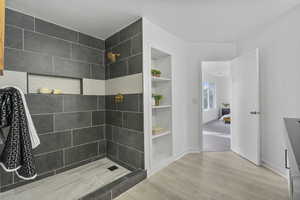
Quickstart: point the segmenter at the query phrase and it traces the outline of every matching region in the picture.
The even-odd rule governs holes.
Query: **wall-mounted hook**
[[[123,95],[119,93],[119,95],[118,93],[115,97],[114,95],[114,103],[117,104],[123,103],[124,99],[124,95]]]
[[[120,54],[111,52],[109,52],[107,53],[107,57],[112,63],[116,62],[117,58],[118,56],[119,58]]]

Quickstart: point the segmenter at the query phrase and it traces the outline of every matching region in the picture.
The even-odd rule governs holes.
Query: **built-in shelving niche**
[[[74,78],[59,76],[44,75],[30,74],[28,73],[27,77],[27,81],[28,93],[39,93],[39,89],[41,88],[56,89],[60,89],[62,92],[62,94],[68,94],[95,95],[105,95],[105,80],[102,80]]]
[[[151,125],[152,129],[151,142],[150,146],[151,150],[151,163],[150,163],[152,170],[158,169],[165,164],[172,158],[173,154],[173,144],[172,121],[172,76],[171,55],[160,50],[153,48],[151,50],[151,68],[161,71],[161,77],[151,77],[151,84],[152,94],[159,94],[163,96],[159,106],[152,105],[152,110],[151,108],[152,116]],[[153,134],[153,130],[156,128],[160,128],[163,130],[157,134]]]
[[[63,94],[82,94],[82,79],[71,78],[55,76],[44,75],[28,74],[28,93],[39,93],[39,89],[42,88],[55,89],[59,89],[61,90]]]

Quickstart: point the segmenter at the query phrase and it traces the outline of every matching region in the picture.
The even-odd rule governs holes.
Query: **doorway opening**
[[[230,151],[231,147],[231,112],[232,90],[232,85],[230,65],[230,61],[224,61],[220,62],[202,62],[202,106],[203,144],[203,151]]]

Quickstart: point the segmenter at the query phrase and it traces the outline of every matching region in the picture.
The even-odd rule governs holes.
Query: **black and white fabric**
[[[15,171],[18,176],[22,179],[27,180],[35,179],[37,175],[36,171],[29,130],[26,115],[21,93],[15,88],[9,87],[11,88],[0,89],[0,128],[5,128],[9,127],[9,132],[6,139],[3,150],[0,156],[0,164],[6,172],[11,172]]]
[[[30,137],[33,149],[37,148],[40,144],[40,140],[36,130],[31,116],[28,108],[25,96],[22,90],[19,88],[15,86],[5,86],[1,88],[0,89],[8,88],[11,87],[17,89],[20,93],[21,94],[24,107],[26,115]],[[0,135],[0,141],[1,139],[1,133]],[[1,155],[1,150],[0,153]]]

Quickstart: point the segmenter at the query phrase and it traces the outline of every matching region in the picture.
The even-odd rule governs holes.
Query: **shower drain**
[[[108,170],[113,171],[118,169],[119,168],[115,165],[112,166],[107,168]]]

